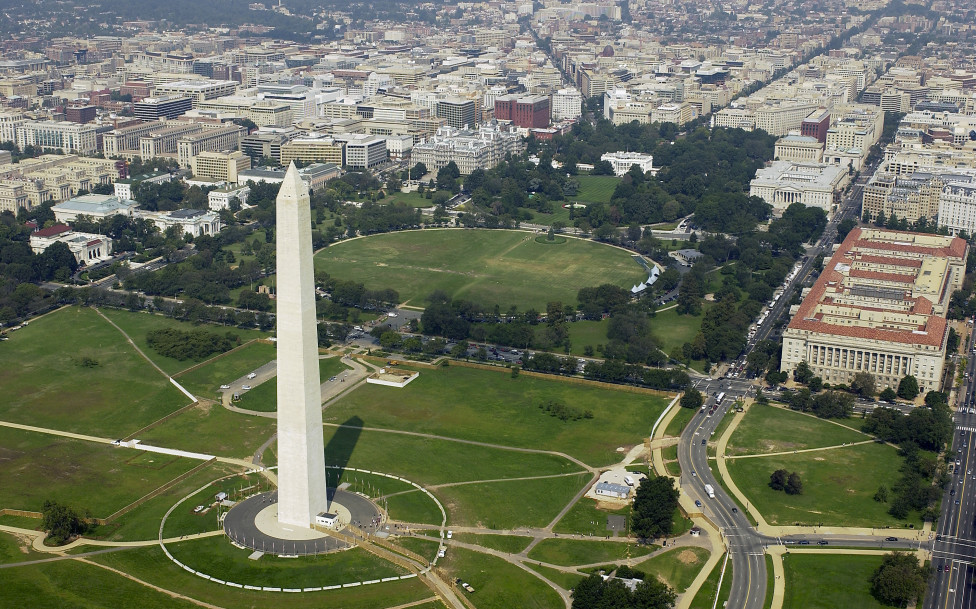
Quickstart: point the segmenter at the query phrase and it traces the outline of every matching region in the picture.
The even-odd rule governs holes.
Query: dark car
[[[801,545],[810,545],[811,542],[808,540],[800,540],[798,543]]]
[[[707,441],[706,439],[702,439],[701,444],[702,445],[706,445],[706,441]]]
[[[888,537],[884,540],[887,541],[898,541],[898,538],[894,537]]]
[[[826,540],[819,540],[818,543],[820,545],[828,545],[829,542]]]

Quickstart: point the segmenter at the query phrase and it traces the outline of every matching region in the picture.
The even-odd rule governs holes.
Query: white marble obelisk
[[[309,193],[295,166],[290,164],[277,197],[276,225],[277,397],[278,484],[278,519],[280,523],[310,528],[317,514],[326,511],[327,503],[315,300]]]

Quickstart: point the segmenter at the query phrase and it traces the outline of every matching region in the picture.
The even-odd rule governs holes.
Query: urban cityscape
[[[976,605],[976,6],[964,0],[524,0],[489,2],[317,0],[97,1],[9,0],[0,7],[0,588],[0,608],[346,607],[356,609],[885,609],[968,609]]]

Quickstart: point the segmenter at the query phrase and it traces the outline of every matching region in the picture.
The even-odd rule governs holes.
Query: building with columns
[[[905,375],[913,375],[917,380],[921,392],[940,390],[948,335],[947,310],[952,293],[962,286],[968,252],[967,242],[956,237],[868,228],[855,228],[848,234],[800,305],[794,307],[793,316],[783,336],[781,371],[790,372],[804,360],[814,373],[828,383],[850,383],[856,373],[865,372],[874,376],[878,388],[895,387]]]

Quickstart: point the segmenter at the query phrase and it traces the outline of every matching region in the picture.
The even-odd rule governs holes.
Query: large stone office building
[[[885,387],[895,388],[905,375],[915,376],[922,392],[940,389],[948,334],[946,315],[951,294],[963,285],[968,245],[957,237],[855,227],[825,265],[824,270],[795,312],[783,336],[781,371],[792,371],[802,361],[806,361],[814,373],[828,383],[850,383],[856,373],[866,372],[874,376],[879,390]]]

